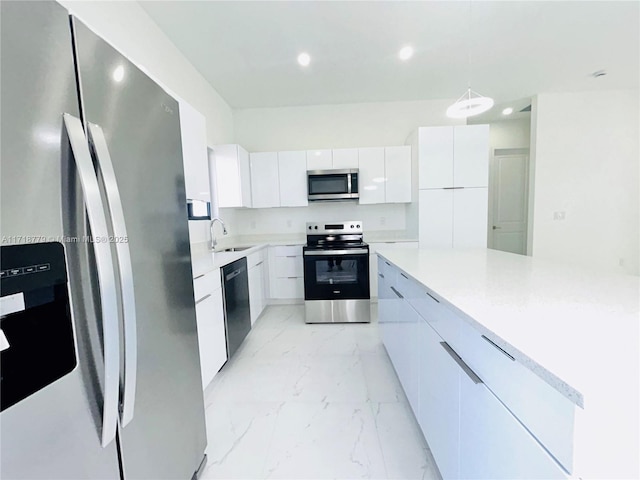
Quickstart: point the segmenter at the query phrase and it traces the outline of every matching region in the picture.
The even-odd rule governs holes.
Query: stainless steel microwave
[[[358,181],[358,169],[341,169],[337,170],[313,170],[307,171],[308,185],[308,201],[314,201],[348,200],[359,198]]]

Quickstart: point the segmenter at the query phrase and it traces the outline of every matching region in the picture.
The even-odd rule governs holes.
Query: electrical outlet
[[[553,215],[553,220],[556,221],[564,221],[566,216],[566,212],[564,211],[555,211]]]
[[[250,228],[253,230],[257,229],[256,228],[256,223],[255,221],[251,221],[250,224]]]
[[[380,225],[385,225],[386,223],[386,217],[380,217]]]
[[[287,221],[287,226],[289,229],[292,225],[292,222],[289,218]]]
[[[619,265],[620,267],[624,267],[625,265],[625,259],[623,258],[619,258]]]

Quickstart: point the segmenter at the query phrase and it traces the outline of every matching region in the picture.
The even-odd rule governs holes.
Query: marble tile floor
[[[225,365],[205,391],[208,444],[208,463],[201,478],[206,479],[440,479],[439,474],[380,339],[377,324],[333,324],[305,325],[303,305],[287,305],[267,307],[234,357]]]

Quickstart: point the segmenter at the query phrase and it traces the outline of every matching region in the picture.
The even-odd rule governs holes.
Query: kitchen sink
[[[253,247],[232,247],[228,248],[221,250],[221,252],[238,252],[246,250],[251,248]]]

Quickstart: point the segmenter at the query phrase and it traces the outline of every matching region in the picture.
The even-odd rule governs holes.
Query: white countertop
[[[490,333],[506,344],[517,359],[566,396],[582,407],[576,409],[575,461],[576,473],[587,478],[639,478],[640,342],[640,278],[564,265],[549,261],[487,249],[457,250],[380,249],[378,253],[416,280],[434,291],[478,329]]]
[[[192,263],[192,274],[194,278],[208,273],[212,271],[259,250],[267,247],[268,244],[252,245],[251,247],[245,250],[230,252],[211,252],[210,250],[196,249],[192,249],[192,253],[191,257]]]

